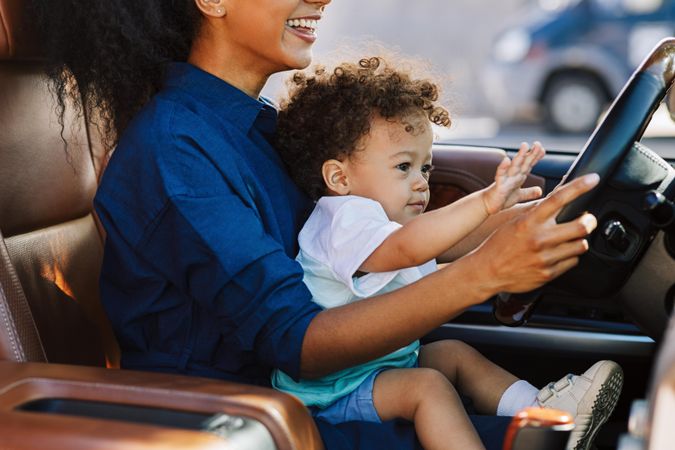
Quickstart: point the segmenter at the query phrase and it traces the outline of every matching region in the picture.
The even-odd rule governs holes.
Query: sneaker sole
[[[588,418],[587,425],[584,430],[573,430],[569,442],[567,450],[590,450],[592,444],[600,428],[608,419],[611,415],[618,401],[621,391],[623,383],[623,373],[620,367],[613,363],[609,363],[602,367],[596,377],[606,379],[599,387],[592,406],[590,414],[577,416],[578,426]],[[606,373],[605,378],[600,374],[604,371]]]

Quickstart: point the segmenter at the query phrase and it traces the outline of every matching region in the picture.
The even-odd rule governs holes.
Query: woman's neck
[[[265,71],[253,62],[247,60],[245,56],[232,51],[227,45],[223,45],[226,40],[215,36],[207,32],[202,32],[193,42],[188,58],[188,62],[234,86],[253,98],[257,99],[269,76]]]

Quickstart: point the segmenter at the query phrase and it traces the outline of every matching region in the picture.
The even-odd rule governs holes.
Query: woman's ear
[[[227,10],[224,4],[226,0],[194,0],[197,7],[204,15],[216,18],[223,17],[227,14]]]
[[[339,195],[348,195],[350,191],[349,179],[347,175],[345,163],[335,159],[331,159],[324,162],[322,166],[322,174],[326,187],[333,193]]]

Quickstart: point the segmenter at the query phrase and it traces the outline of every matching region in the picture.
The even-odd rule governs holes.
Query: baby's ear
[[[350,192],[349,180],[347,174],[345,164],[337,159],[331,159],[324,162],[322,166],[322,175],[327,188],[333,193],[339,195],[348,195]]]

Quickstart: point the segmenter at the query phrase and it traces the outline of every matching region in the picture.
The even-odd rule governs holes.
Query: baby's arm
[[[517,203],[538,198],[542,193],[539,187],[520,189],[534,165],[543,157],[545,152],[542,146],[537,141],[530,149],[526,143],[521,144],[519,151],[512,161],[506,157],[498,166],[494,183],[489,187],[471,194],[447,206],[423,214],[415,218],[390,235],[361,265],[360,270],[364,272],[385,272],[419,265],[437,257],[455,245],[479,226],[490,216]]]

